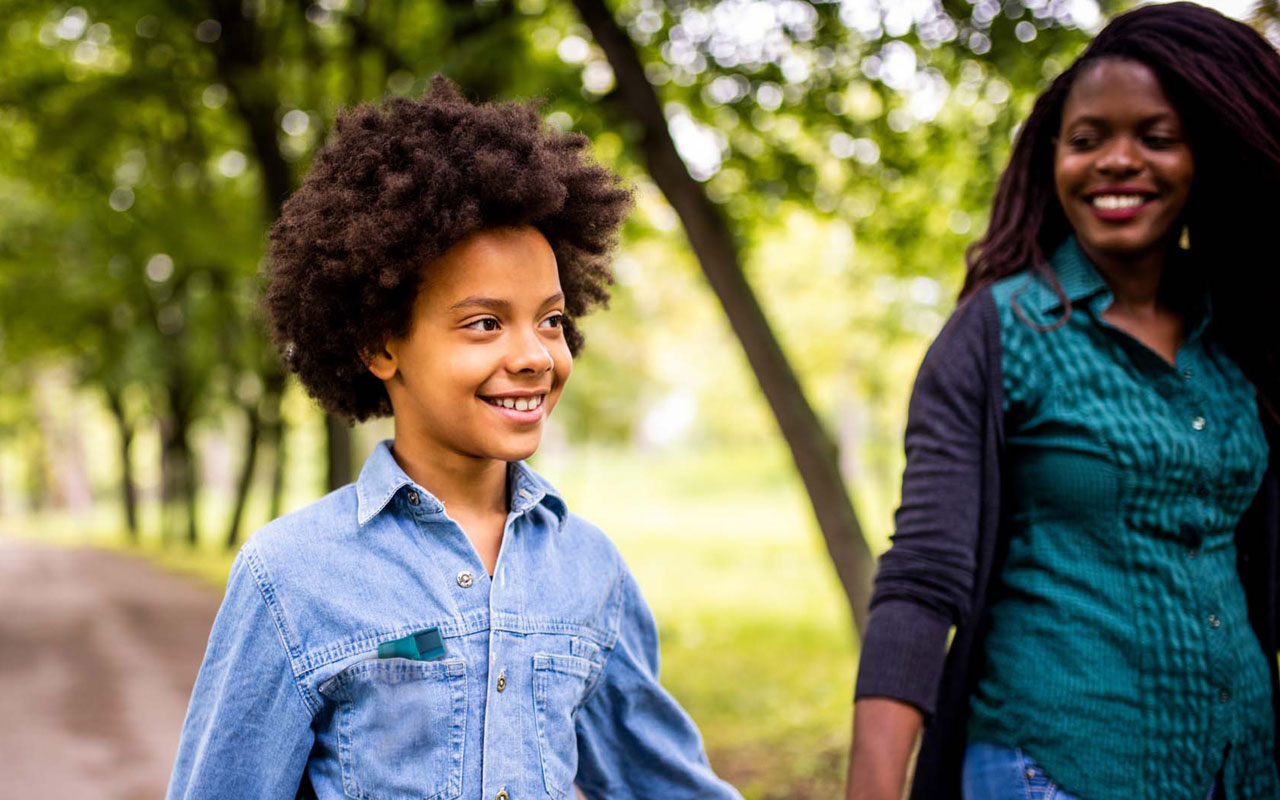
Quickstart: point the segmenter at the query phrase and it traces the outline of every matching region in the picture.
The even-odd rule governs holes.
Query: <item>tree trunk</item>
[[[275,114],[280,103],[276,86],[261,76],[268,62],[271,49],[260,40],[261,30],[242,13],[240,0],[215,0],[212,5],[216,17],[222,25],[222,34],[215,46],[218,71],[234,98],[236,109],[245,124],[251,145],[263,177],[263,206],[268,223],[279,217],[283,204],[295,187],[295,181],[290,167],[281,154],[277,139],[279,132]],[[326,415],[328,458],[328,487],[332,489],[350,482],[351,429]]]
[[[169,365],[165,387],[165,415],[160,419],[162,487],[161,496],[164,539],[171,541],[184,541],[193,548],[198,542],[198,536],[195,463],[189,437],[192,415],[190,381],[186,372],[181,349],[176,340],[170,339],[166,359]],[[180,521],[179,512],[185,510],[185,520]],[[185,534],[179,531],[185,526]]]
[[[648,81],[633,43],[602,0],[573,0],[576,7],[613,68],[622,104],[643,130],[643,150],[651,176],[679,216],[693,250],[710,285],[720,301],[778,423],[809,496],[817,521],[859,631],[865,628],[874,563],[839,469],[838,449],[812,409],[742,271],[735,241],[718,208],[710,201],[700,184],[690,176],[674,145],[656,93]]]
[[[131,461],[131,449],[134,433],[133,427],[128,421],[120,392],[114,389],[107,389],[106,394],[109,408],[117,425],[119,437],[120,480],[121,500],[130,542],[136,544],[138,539],[136,486],[134,482]]]
[[[327,491],[332,491],[353,481],[351,429],[346,423],[330,414],[326,414],[326,429],[328,448]]]
[[[195,521],[196,513],[194,506],[194,473],[191,450],[187,434],[187,421],[180,411],[171,411],[160,420],[161,434],[161,500],[164,538],[169,541],[183,541],[194,546],[198,539]]]
[[[286,432],[286,427],[283,419],[278,418],[274,421],[267,424],[264,431],[264,441],[270,449],[273,455],[269,500],[268,514],[271,519],[276,519],[281,515],[283,508],[284,476],[287,463]]]
[[[271,455],[271,477],[269,493],[269,518],[274,519],[280,516],[282,509],[282,500],[286,462],[285,437],[286,428],[282,413],[282,402],[286,381],[286,374],[280,368],[271,368],[264,377],[264,394],[261,408],[262,436],[262,444]]]
[[[182,450],[182,460],[184,468],[184,495],[186,515],[186,543],[194,549],[199,543],[198,530],[198,502],[197,498],[198,486],[196,471],[196,463],[190,445],[190,441],[188,436],[189,422],[185,422],[183,429],[183,433],[180,443]]]
[[[258,449],[262,431],[262,417],[258,408],[258,403],[247,403],[243,408],[246,417],[247,429],[244,448],[244,457],[236,489],[235,502],[225,538],[225,545],[228,550],[235,548],[248,496],[251,488],[257,462]]]

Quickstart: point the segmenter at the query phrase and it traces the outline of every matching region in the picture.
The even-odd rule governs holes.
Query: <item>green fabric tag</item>
[[[377,652],[379,658],[392,658],[397,657],[415,660],[433,660],[444,656],[447,653],[438,627],[434,626],[417,633],[395,640],[379,644]]]

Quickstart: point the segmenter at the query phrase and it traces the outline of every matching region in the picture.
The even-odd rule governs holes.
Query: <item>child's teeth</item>
[[[517,398],[503,397],[505,398],[495,398],[489,401],[493,404],[506,408],[521,411],[534,410],[540,407],[545,399],[545,395],[537,395],[537,396]]]

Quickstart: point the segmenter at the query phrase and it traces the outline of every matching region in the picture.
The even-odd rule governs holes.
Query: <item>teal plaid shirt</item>
[[[1006,487],[1009,552],[996,584],[982,670],[972,701],[969,739],[1024,748],[1064,790],[1087,800],[1202,797],[1221,768],[1229,800],[1280,797],[1275,765],[1268,663],[1247,619],[1244,591],[1236,571],[1235,527],[1260,485],[1268,454],[1252,385],[1208,335],[1211,311],[1206,301],[1190,318],[1188,335],[1173,365],[1101,318],[1114,297],[1072,238],[1055,253],[1051,264],[1075,310],[1065,324],[1047,331],[1064,313],[1049,284],[1029,270],[995,284],[993,294],[1001,317],[1006,425],[1009,465]]]

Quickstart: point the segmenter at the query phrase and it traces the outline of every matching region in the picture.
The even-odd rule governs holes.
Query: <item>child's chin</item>
[[[506,443],[491,450],[490,454],[494,459],[510,462],[528,459],[536,452],[540,443],[540,437],[529,442]]]

